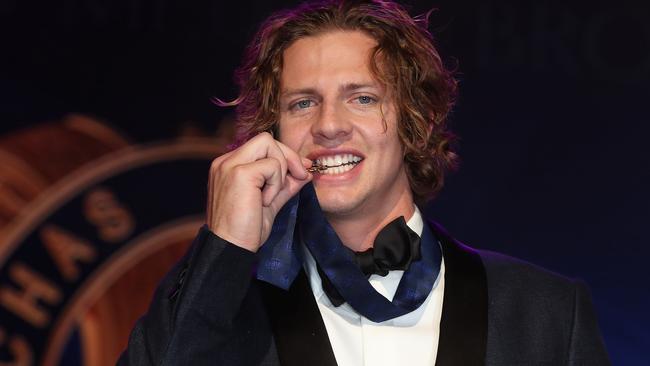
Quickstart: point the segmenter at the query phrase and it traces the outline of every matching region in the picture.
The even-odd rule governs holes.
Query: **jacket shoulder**
[[[510,291],[518,289],[525,290],[528,296],[533,292],[541,291],[546,292],[550,291],[556,294],[565,291],[573,292],[575,288],[576,283],[580,281],[559,274],[523,260],[489,250],[473,249],[480,257],[484,265],[488,279],[489,286],[496,290],[502,287],[506,287]]]
[[[598,326],[590,295],[586,285],[582,281],[566,277],[525,261],[502,254],[485,250],[475,250],[483,261],[488,283],[488,350],[488,364],[505,364],[527,360],[538,360],[545,364],[571,364],[608,365],[609,362]]]
[[[479,279],[484,282],[487,289],[487,342],[486,365],[542,364],[547,365],[610,365],[598,326],[590,295],[586,285],[582,281],[566,277],[525,261],[492,251],[471,248],[457,241],[435,222],[429,221],[430,226],[439,238],[443,249],[446,271],[455,273],[453,277],[461,281],[454,284],[463,288],[462,293],[471,292],[473,288],[471,284]],[[465,272],[468,267],[475,275],[469,276]],[[482,272],[484,276],[477,276],[477,272]]]

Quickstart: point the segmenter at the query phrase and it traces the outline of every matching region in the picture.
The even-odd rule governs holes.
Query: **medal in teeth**
[[[339,154],[331,156],[321,157],[313,161],[311,167],[307,169],[307,171],[313,173],[317,172],[321,174],[340,174],[350,170],[362,160],[362,158],[351,154]]]

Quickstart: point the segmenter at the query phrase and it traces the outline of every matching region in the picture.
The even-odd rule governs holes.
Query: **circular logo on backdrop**
[[[0,362],[18,365],[58,365],[71,334],[90,307],[127,271],[138,269],[145,274],[135,275],[128,285],[137,289],[139,279],[146,275],[146,268],[137,268],[139,263],[170,244],[190,241],[202,224],[205,206],[207,173],[213,158],[223,152],[223,147],[215,145],[214,140],[196,138],[152,145],[129,147],[104,156],[76,170],[47,189],[25,209],[6,230],[0,250]],[[107,310],[119,314],[121,305],[128,309],[129,298],[119,298],[112,301]]]

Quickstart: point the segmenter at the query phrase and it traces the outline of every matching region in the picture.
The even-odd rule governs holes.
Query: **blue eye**
[[[306,100],[301,100],[296,103],[295,106],[296,107],[299,109],[304,109],[310,107],[312,102],[310,100],[304,99]]]
[[[370,104],[374,102],[375,100],[375,99],[369,96],[360,96],[356,98],[360,104]]]

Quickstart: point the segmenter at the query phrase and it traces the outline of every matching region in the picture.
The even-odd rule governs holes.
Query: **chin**
[[[321,202],[320,204],[322,209],[324,213],[331,215],[333,214],[336,215],[342,215],[352,211],[352,206],[351,208],[349,204],[344,203],[335,202],[337,203],[328,202]]]
[[[360,205],[360,201],[357,196],[355,201],[349,198],[355,196],[352,196],[341,194],[317,194],[322,211],[329,215],[343,215],[350,214],[356,211]]]

